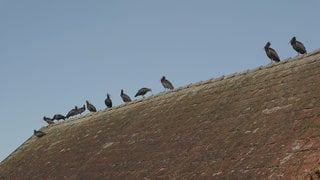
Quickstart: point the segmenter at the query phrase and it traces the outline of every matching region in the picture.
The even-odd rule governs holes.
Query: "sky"
[[[320,48],[320,36],[319,11],[320,1],[316,0],[303,1],[299,0],[284,1],[272,0],[267,1],[237,0],[134,0],[53,0],[0,0],[0,100],[1,123],[0,130],[0,162],[31,136],[34,130],[46,126],[42,116],[52,117],[56,113],[66,114],[73,106],[82,106],[88,99],[98,110],[105,109],[104,100],[109,92],[115,106],[121,104],[120,92],[122,88],[132,98],[140,87],[150,87],[155,95],[164,90],[159,79],[164,75],[176,87],[251,69],[270,63],[263,48],[267,41],[271,41],[271,47],[275,49],[282,60],[297,55],[288,42],[294,36],[305,45],[308,52]]]

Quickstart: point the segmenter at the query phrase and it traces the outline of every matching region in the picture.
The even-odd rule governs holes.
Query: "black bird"
[[[61,120],[61,119],[65,120],[66,118],[66,117],[60,114],[56,114],[53,116],[53,120]]]
[[[83,107],[77,109],[77,111],[76,115],[80,114],[81,115],[86,109],[85,105],[81,106]]]
[[[111,101],[110,96],[111,95],[107,94],[107,98],[105,100],[105,105],[109,108],[113,107],[112,106],[112,99]]]
[[[88,102],[90,101],[86,101],[86,105],[88,110],[91,112],[97,112],[97,111],[95,107],[95,106],[90,103]]]
[[[131,99],[128,95],[123,92],[123,88],[121,91],[120,97],[121,95],[122,100],[125,102],[131,102],[132,100]]]
[[[66,118],[68,119],[70,117],[77,115],[78,108],[76,105],[75,108],[72,109],[67,113]]]
[[[170,89],[170,90],[174,89],[174,87],[170,81],[165,78],[165,76],[162,76],[161,81],[162,84],[165,89],[166,91],[166,89]]]
[[[268,41],[264,47],[265,51],[267,55],[271,60],[271,61],[280,62],[280,59],[277,53],[274,49],[270,48],[271,43],[269,42]]]
[[[34,135],[38,137],[42,137],[43,136],[47,134],[41,131],[34,130]]]
[[[152,90],[149,88],[144,88],[146,87],[139,89],[135,96],[135,97],[139,96],[143,96],[144,98],[144,95],[148,92]]]
[[[44,115],[43,120],[46,121],[50,126],[50,124],[54,124],[53,119],[49,118],[45,116]]]
[[[294,50],[301,54],[303,54],[307,53],[307,52],[304,45],[302,45],[304,44],[296,40],[296,37],[293,37],[290,41],[291,44]]]

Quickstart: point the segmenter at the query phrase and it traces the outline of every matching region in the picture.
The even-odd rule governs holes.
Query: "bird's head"
[[[264,49],[265,50],[266,50],[270,47],[271,43],[269,41],[265,44]]]
[[[295,36],[293,37],[292,38],[289,43],[292,44],[294,44],[296,41],[296,37]]]
[[[266,47],[268,47],[272,44],[268,41],[265,46]]]

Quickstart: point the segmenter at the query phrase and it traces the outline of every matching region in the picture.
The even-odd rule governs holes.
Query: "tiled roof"
[[[157,178],[170,179],[206,178],[211,179],[257,179],[299,178],[306,179],[311,177],[316,178],[319,171],[320,155],[320,49],[306,55],[302,55],[276,63],[254,69],[193,84],[138,100],[109,109],[92,113],[40,129],[48,134],[41,138],[32,136],[5,160],[0,165],[0,179],[113,179],[118,178],[125,179],[153,179]]]

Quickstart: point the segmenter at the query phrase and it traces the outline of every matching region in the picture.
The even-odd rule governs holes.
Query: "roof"
[[[320,49],[311,53],[243,72],[204,81],[151,96],[115,107],[107,110],[103,110],[42,128],[47,135],[41,138],[32,136],[0,164],[0,179],[60,179],[137,178],[141,179],[168,178],[172,179],[203,178],[217,179],[226,178],[231,179],[254,178],[277,179],[283,177],[291,178],[296,177],[305,178],[316,177],[319,172],[320,142]]]

